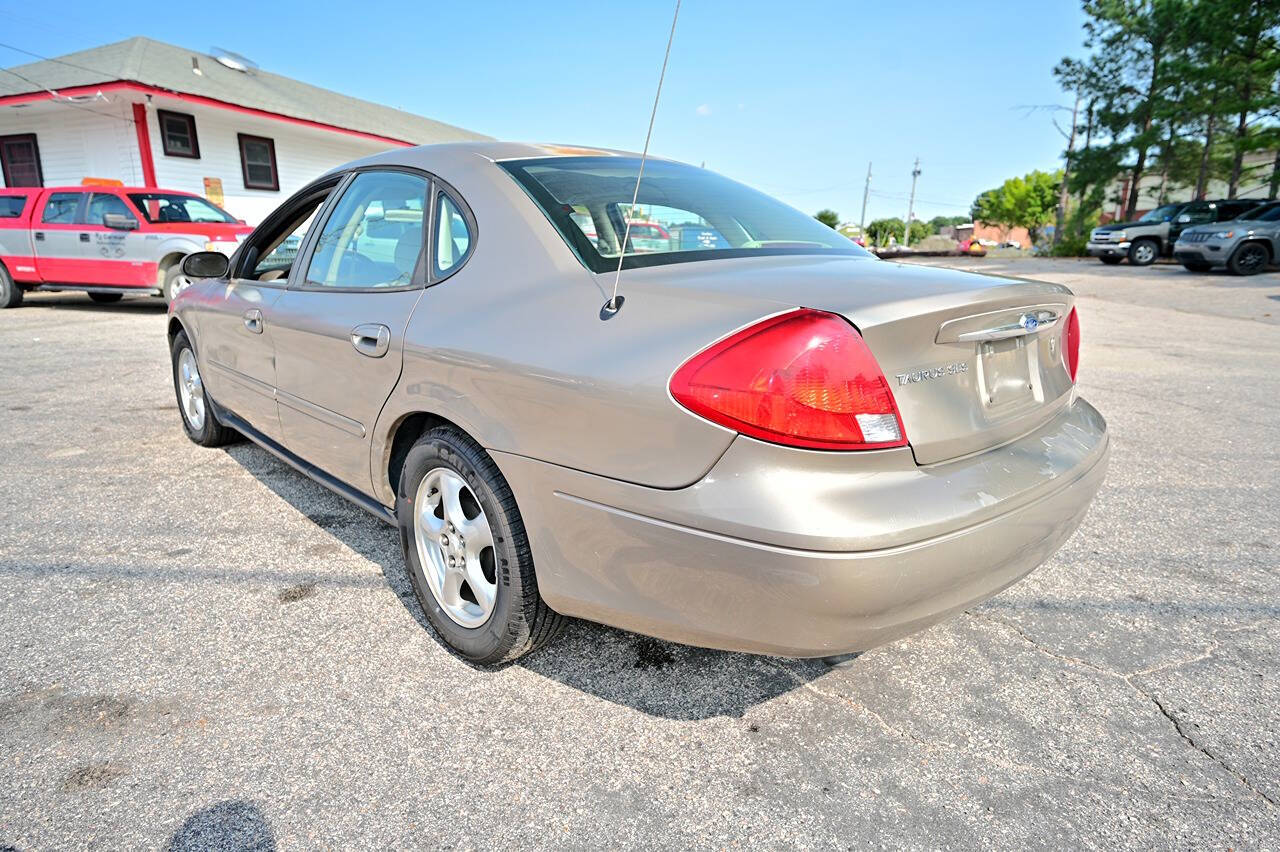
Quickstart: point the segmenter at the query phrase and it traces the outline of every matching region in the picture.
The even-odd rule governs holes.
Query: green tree
[[[1044,227],[1054,220],[1058,203],[1058,192],[1062,176],[1061,171],[1051,174],[1037,170],[1022,177],[1009,178],[999,187],[982,193],[976,198],[971,209],[972,220],[1007,228],[1022,227],[1027,229],[1033,244],[1037,242]]]
[[[963,215],[961,216],[937,216],[928,221],[933,233],[939,233],[943,227],[965,224],[971,221],[968,216]]]
[[[839,216],[837,212],[830,209],[823,209],[814,214],[815,219],[833,229],[837,228],[840,222]]]
[[[903,241],[904,229],[904,223],[902,219],[894,217],[874,220],[866,226],[866,234],[871,244],[881,246],[888,245],[891,237],[899,243]],[[929,225],[923,222],[913,220],[911,224],[911,243],[916,243],[928,236],[931,232]]]

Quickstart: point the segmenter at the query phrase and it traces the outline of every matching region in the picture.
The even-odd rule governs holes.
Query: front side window
[[[76,214],[81,200],[84,194],[80,192],[62,192],[51,194],[44,208],[42,222],[46,224],[75,224],[77,220]]]
[[[439,193],[438,199],[435,246],[435,261],[437,274],[443,275],[461,263],[468,253],[471,243],[471,234],[465,218],[452,199],[444,193]]]
[[[401,287],[411,285],[424,240],[424,214],[429,183],[425,178],[401,172],[377,171],[357,174],[333,208],[316,242],[306,276],[306,285],[310,287],[353,289]]]
[[[200,154],[194,119],[192,115],[164,110],[157,110],[163,153],[168,156],[199,159]]]
[[[136,217],[133,213],[119,196],[107,193],[93,193],[86,211],[85,222],[91,225],[103,225],[103,217],[108,214],[118,214],[132,219]]]
[[[277,163],[275,154],[274,141],[270,138],[238,134],[244,184],[246,188],[278,191],[279,187]]]
[[[1171,204],[1158,207],[1142,215],[1137,221],[1145,223],[1160,223],[1170,221],[1177,212],[1181,209],[1183,205],[1177,204]]]
[[[867,252],[831,228],[769,196],[704,169],[665,161],[647,161],[635,205],[631,203],[639,168],[638,157],[558,157],[499,163],[523,186],[587,266],[597,273],[616,269],[621,255],[623,268],[694,261],[717,257],[799,254],[870,256]]]
[[[130,193],[129,198],[149,223],[233,223],[238,221],[225,211],[201,197],[170,193],[146,192],[144,193]]]

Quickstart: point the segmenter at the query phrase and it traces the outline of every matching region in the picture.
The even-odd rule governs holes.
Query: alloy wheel
[[[184,416],[193,432],[199,433],[204,427],[206,412],[203,386],[194,354],[190,348],[184,348],[179,355],[178,388]]]
[[[1148,242],[1143,242],[1134,248],[1134,261],[1139,264],[1145,265],[1154,261],[1155,255],[1155,248]]]
[[[1250,244],[1240,249],[1237,265],[1241,273],[1252,274],[1262,270],[1265,265],[1267,257],[1265,250],[1258,245]]]
[[[487,622],[493,612],[497,598],[496,563],[492,530],[481,506],[465,480],[450,468],[438,467],[427,472],[418,487],[414,504],[414,536],[420,563],[428,586],[440,607],[451,620],[465,628],[476,628]]]

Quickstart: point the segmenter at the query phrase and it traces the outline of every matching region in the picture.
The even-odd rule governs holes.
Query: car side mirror
[[[208,251],[189,254],[183,259],[182,270],[185,275],[191,278],[221,278],[226,276],[229,270],[229,259],[221,253]]]
[[[126,231],[138,229],[139,223],[136,219],[129,215],[114,213],[105,213],[102,218],[102,222],[105,227],[116,230],[122,230]]]

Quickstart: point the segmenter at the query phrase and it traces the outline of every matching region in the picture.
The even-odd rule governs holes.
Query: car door
[[[247,240],[233,258],[229,279],[201,287],[198,293],[199,331],[197,350],[203,379],[213,399],[267,437],[282,443],[284,437],[276,405],[275,326],[274,310],[296,271],[297,249],[338,180],[306,189],[272,214]]]
[[[87,255],[81,246],[82,212],[87,193],[82,191],[60,191],[50,193],[33,219],[32,234],[38,274],[43,281],[51,283],[94,283],[95,265],[86,262]]]
[[[424,174],[396,169],[369,169],[356,172],[341,188],[341,195],[330,205],[317,235],[304,248],[305,274],[291,277],[288,290],[273,308],[276,361],[277,402],[288,449],[360,492],[372,492],[369,452],[373,424],[401,374],[404,330],[425,284],[424,250],[431,182]]]
[[[81,238],[80,246],[87,259],[97,262],[97,271],[93,283],[126,287],[153,287],[157,286],[156,259],[146,262],[146,235],[138,228],[127,230],[108,228],[104,223],[104,215],[113,214],[127,218],[140,225],[138,217],[120,196],[112,192],[96,191],[90,194],[85,211],[81,233],[87,233],[89,237],[87,242]]]

